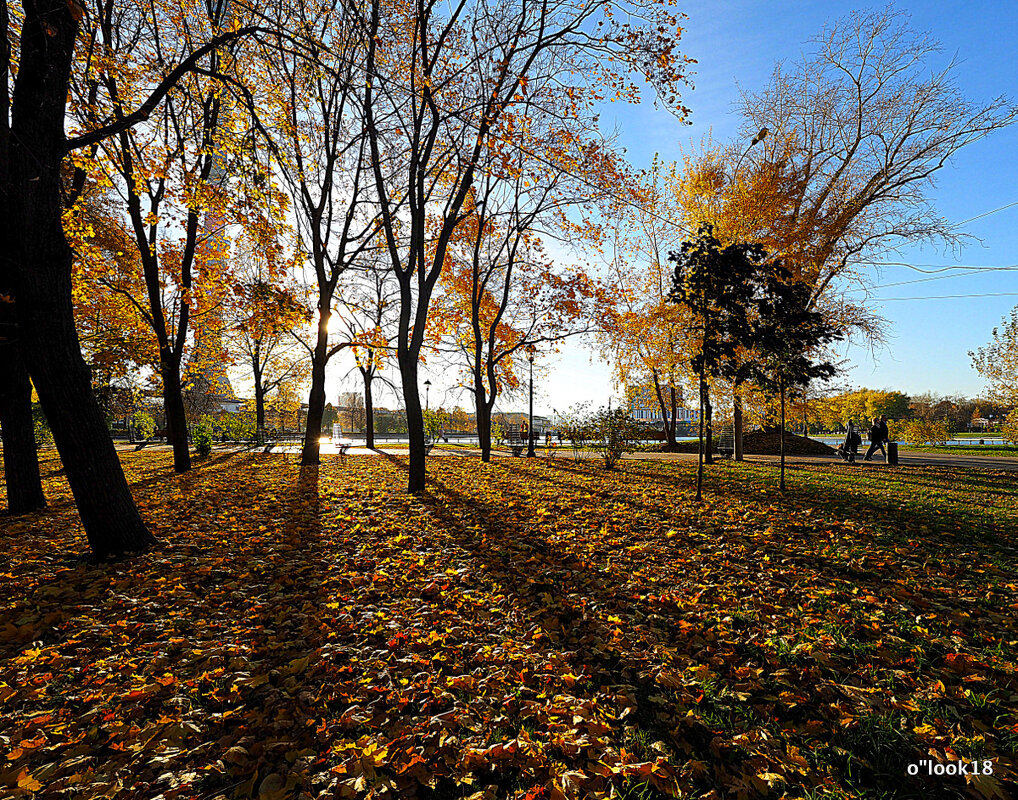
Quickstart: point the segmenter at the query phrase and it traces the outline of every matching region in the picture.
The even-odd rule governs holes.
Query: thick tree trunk
[[[734,439],[734,461],[743,461],[744,452],[743,443],[744,420],[743,416],[742,399],[740,394],[738,384],[733,391],[733,417]]]
[[[374,449],[374,423],[372,386],[373,380],[373,374],[369,371],[362,370],[362,374],[364,382],[365,422],[365,430],[366,446],[370,449]]]
[[[491,417],[490,408],[487,402],[480,399],[480,397],[475,391],[475,411],[479,444],[481,451],[481,457],[483,462],[490,462],[492,445],[491,436]]]
[[[65,147],[64,119],[71,60],[77,29],[70,5],[63,0],[25,0],[21,55],[14,99],[11,134],[11,229],[19,334],[25,361],[47,417],[93,554],[98,558],[147,547],[155,542],[137,511],[101,411],[92,390],[89,369],[82,358],[73,315],[71,292],[72,253],[63,235],[60,169]]]
[[[397,355],[398,366],[401,374],[404,404],[406,412],[409,446],[408,491],[412,493],[423,491],[426,485],[426,448],[423,410],[420,400],[418,384],[418,368],[416,356],[402,349]]]
[[[312,383],[309,395],[308,410],[301,460],[301,466],[311,466],[320,464],[320,445],[321,429],[326,399],[325,382],[328,353],[328,324],[332,313],[320,311],[320,315],[315,348],[312,360]],[[298,409],[298,428],[299,426],[300,410]]]
[[[43,508],[46,504],[40,478],[31,404],[31,385],[18,339],[16,311],[13,303],[0,299],[0,427],[3,437],[3,459],[7,498],[7,513],[22,514]],[[9,150],[9,74],[11,58],[8,8],[6,2],[0,10],[0,294],[8,298],[15,298],[15,264],[12,257],[13,244],[8,201],[10,193]]]
[[[3,437],[3,460],[7,497],[7,513],[17,515],[39,510],[46,506],[39,469],[31,403],[31,384],[21,356],[19,342],[14,337],[5,341],[0,340],[0,425]],[[15,329],[12,323],[7,330]],[[14,306],[7,304],[12,312]]]
[[[175,473],[184,473],[191,469],[191,461],[188,443],[188,428],[183,397],[179,360],[170,352],[164,351],[161,358],[161,374],[163,385],[163,399],[167,430],[167,438],[173,449]]]

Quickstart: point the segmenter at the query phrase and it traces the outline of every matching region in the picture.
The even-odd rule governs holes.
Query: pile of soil
[[[831,456],[836,455],[836,449],[821,442],[786,432],[784,437],[786,455],[800,455]],[[744,452],[748,454],[763,455],[780,455],[781,437],[779,433],[748,432],[744,436]]]
[[[755,431],[745,433],[743,439],[745,455],[780,455],[780,435],[776,433],[767,433]],[[833,456],[836,452],[834,448],[820,442],[785,432],[785,455],[800,455]],[[698,442],[694,441],[678,442],[673,448],[665,444],[649,449],[658,452],[698,453]]]

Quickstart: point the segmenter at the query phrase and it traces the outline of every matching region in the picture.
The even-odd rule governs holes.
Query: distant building
[[[633,419],[657,426],[663,427],[664,419],[656,391],[652,385],[645,385],[628,388],[626,392],[629,402],[629,411]],[[699,409],[690,409],[682,406],[683,396],[681,387],[676,387],[675,392],[676,408],[675,412],[677,421],[691,423],[697,421],[699,416]],[[670,394],[670,387],[662,387],[663,391]]]

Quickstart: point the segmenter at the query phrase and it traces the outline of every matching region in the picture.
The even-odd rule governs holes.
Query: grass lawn
[[[1008,473],[925,467],[862,471],[836,464],[791,468],[787,496],[779,495],[773,466],[723,463],[707,470],[706,503],[692,504],[692,464],[627,461],[613,474],[590,462],[446,457],[430,460],[431,489],[417,498],[404,494],[403,456],[330,458],[302,475],[292,455],[216,454],[183,476],[174,475],[168,452],[121,454],[144,515],[164,545],[120,564],[85,564],[83,537],[56,461],[44,462],[50,511],[15,520],[1,520],[4,554],[0,595],[0,796],[93,798],[521,798],[840,798],[1007,797],[1018,747],[1018,529],[1018,482]],[[907,766],[921,761],[988,760],[992,776],[907,776]]]
[[[900,443],[899,447],[902,452],[929,453],[939,453],[970,456],[969,455],[1007,457],[1018,457],[1018,446],[1012,445],[953,445],[937,446],[925,445],[919,446]]]

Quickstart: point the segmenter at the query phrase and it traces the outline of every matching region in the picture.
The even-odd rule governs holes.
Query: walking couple
[[[886,416],[874,417],[869,433],[870,445],[864,458],[865,461],[871,461],[875,451],[878,447],[887,461],[887,453],[884,446],[889,440],[889,431]]]

